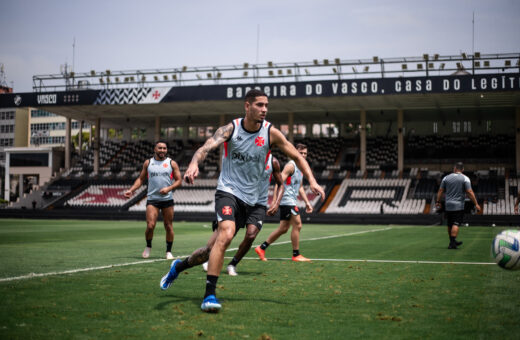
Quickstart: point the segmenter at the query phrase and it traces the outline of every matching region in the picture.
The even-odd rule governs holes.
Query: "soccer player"
[[[445,208],[448,232],[450,241],[448,249],[456,249],[464,242],[456,240],[459,230],[459,226],[463,225],[464,211],[464,205],[466,194],[474,204],[478,212],[480,212],[481,208],[471,187],[471,183],[469,178],[463,174],[464,167],[462,162],[459,162],[454,165],[453,172],[442,179],[440,187],[437,194],[436,206],[437,210],[441,208],[441,201],[442,195],[445,191]]]
[[[270,234],[266,241],[254,249],[262,261],[267,261],[265,255],[265,251],[269,245],[276,241],[279,237],[287,232],[292,224],[291,240],[293,251],[292,260],[298,262],[306,262],[311,261],[299,253],[299,238],[302,224],[297,203],[298,193],[302,198],[306,205],[306,212],[310,213],[314,210],[302,186],[303,177],[302,173],[294,161],[290,161],[285,166],[282,173],[282,178],[284,183],[285,189],[280,205],[280,226]],[[296,149],[305,160],[307,156],[307,147],[303,144],[297,144]]]
[[[217,232],[213,233],[205,247],[197,249],[187,259],[173,261],[167,274],[161,279],[160,286],[163,290],[168,289],[179,273],[193,266],[203,264],[209,257],[208,270],[206,280],[206,289],[201,307],[202,311],[209,312],[219,312],[221,305],[215,295],[218,278],[223,264],[224,254],[234,236],[237,227],[248,226],[258,222],[258,216],[264,216],[266,210],[257,204],[259,196],[259,187],[271,147],[276,146],[290,158],[294,160],[308,180],[312,191],[324,198],[324,192],[315,179],[309,166],[306,161],[280,131],[265,120],[268,109],[268,98],[266,94],[259,90],[254,89],[247,92],[244,105],[245,117],[234,120],[230,123],[219,128],[195,153],[184,175],[184,180],[188,183],[193,183],[199,172],[199,165],[211,150],[224,145],[222,167],[215,195],[215,211],[218,224]]]
[[[260,205],[266,209],[268,201],[269,186],[272,178],[274,177],[276,183],[275,188],[279,193],[274,193],[271,205],[266,214],[269,216],[274,216],[278,209],[280,204],[284,189],[279,161],[270,154],[269,159],[266,165],[264,173],[264,177],[260,184],[259,192],[262,193],[256,205]],[[241,260],[248,252],[261,229],[263,224],[262,219],[254,225],[250,224],[247,226],[246,233],[243,240],[239,246],[239,248],[226,268],[228,274],[232,276],[237,276],[236,267]],[[204,271],[208,271],[208,261],[203,264]],[[214,223],[214,232],[218,224]],[[236,228],[235,235],[238,231],[238,228]]]
[[[161,210],[163,218],[166,235],[166,259],[174,259],[171,251],[174,238],[173,223],[174,210],[173,191],[182,184],[182,180],[178,164],[167,156],[167,144],[161,141],[157,141],[154,147],[154,155],[152,158],[145,160],[140,174],[133,184],[123,195],[129,199],[137,189],[148,179],[146,211],[146,219],[147,225],[145,233],[146,246],[142,254],[142,258],[148,258],[151,252],[153,235],[159,213]]]

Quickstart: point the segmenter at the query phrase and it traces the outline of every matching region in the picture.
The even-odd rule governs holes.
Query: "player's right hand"
[[[125,191],[124,195],[126,198],[130,198],[133,194],[133,192],[129,190]]]
[[[190,164],[185,173],[183,177],[184,177],[184,181],[189,184],[193,184],[196,177],[198,176],[199,172],[198,165]]]
[[[269,216],[274,216],[278,210],[278,206],[273,206],[269,208],[266,213]]]
[[[325,198],[325,193],[322,187],[316,183],[314,183],[310,185],[310,188],[313,193],[321,196],[320,199],[323,202]]]

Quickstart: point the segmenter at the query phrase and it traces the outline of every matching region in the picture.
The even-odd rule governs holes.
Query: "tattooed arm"
[[[223,126],[218,129],[213,136],[206,140],[205,144],[196,151],[184,175],[184,179],[186,183],[192,184],[199,173],[199,169],[198,167],[207,156],[210,151],[218,147],[222,144],[227,140],[228,140],[232,133],[234,128],[232,123],[230,123],[224,126]]]

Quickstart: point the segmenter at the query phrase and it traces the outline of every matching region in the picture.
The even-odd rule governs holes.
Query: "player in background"
[[[459,226],[463,225],[464,211],[464,205],[466,194],[474,204],[478,213],[482,210],[471,187],[470,179],[462,173],[464,169],[463,163],[458,162],[454,165],[453,172],[442,179],[437,195],[436,204],[437,209],[441,209],[441,199],[444,192],[445,194],[445,208],[448,232],[450,241],[448,249],[456,249],[464,242],[456,240],[459,230]]]
[[[125,197],[130,198],[136,190],[148,180],[146,211],[146,219],[147,225],[145,233],[146,246],[142,254],[142,258],[148,258],[151,252],[153,235],[157,220],[160,211],[162,212],[166,234],[166,259],[174,259],[171,251],[174,238],[173,224],[174,208],[173,191],[182,184],[181,174],[177,163],[173,160],[167,157],[167,144],[161,141],[157,141],[154,147],[154,155],[152,158],[145,160],[140,174],[133,184],[124,194]]]
[[[268,202],[269,187],[272,177],[275,181],[275,190],[271,204],[266,214],[269,216],[274,216],[278,210],[283,194],[284,188],[281,173],[280,163],[271,153],[264,172],[264,177],[260,185],[259,192],[262,193],[257,203],[257,204],[267,208]],[[261,230],[262,224],[259,225],[247,225],[246,233],[243,240],[239,246],[239,248],[226,268],[228,274],[232,276],[237,276],[236,267],[241,260],[251,248],[254,241]],[[208,271],[208,261],[203,264],[204,271]],[[215,232],[218,224],[215,221],[213,224]]]
[[[282,174],[282,178],[285,189],[280,205],[280,226],[270,234],[266,241],[254,249],[262,261],[267,261],[265,254],[267,247],[288,231],[291,225],[293,226],[291,233],[291,240],[293,251],[292,256],[292,260],[298,262],[309,262],[309,259],[300,254],[299,249],[299,240],[302,224],[297,203],[298,193],[305,202],[307,213],[312,213],[313,209],[311,204],[307,197],[302,185],[303,177],[302,173],[294,161],[290,160],[284,167]],[[307,147],[303,144],[297,144],[296,148],[300,155],[305,159],[307,158]]]
[[[247,92],[244,105],[245,116],[219,128],[195,153],[184,175],[184,180],[188,183],[193,183],[199,173],[199,166],[204,160],[209,152],[224,144],[222,167],[215,195],[215,211],[218,224],[217,232],[212,234],[206,246],[196,249],[187,259],[172,261],[169,272],[160,280],[160,287],[164,290],[169,288],[180,272],[192,267],[203,263],[209,259],[205,295],[200,310],[207,312],[218,312],[222,307],[215,294],[218,279],[224,260],[224,254],[235,234],[235,229],[243,226],[256,225],[265,216],[265,210],[256,205],[259,195],[258,190],[270,148],[274,146],[280,148],[287,156],[295,161],[309,181],[311,189],[314,193],[324,198],[324,192],[315,179],[309,166],[305,160],[279,130],[273,127],[265,119],[268,109],[268,99],[266,94],[261,91],[254,89]]]

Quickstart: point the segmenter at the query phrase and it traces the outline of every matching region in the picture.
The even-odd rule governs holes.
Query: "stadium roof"
[[[395,110],[404,109],[404,120],[417,120],[434,121],[439,119],[448,120],[449,116],[456,113],[474,119],[476,111],[483,116],[478,119],[497,118],[511,119],[510,108],[520,105],[520,92],[481,93],[424,94],[357,97],[347,97],[293,98],[288,99],[274,98],[270,99],[270,105],[267,119],[274,122],[283,123],[287,122],[287,112],[294,112],[294,123],[357,121],[361,110],[367,110],[367,120],[375,122],[395,119]],[[231,117],[243,115],[243,100],[215,101],[203,101],[198,101],[137,105],[133,104],[119,105],[85,105],[41,107],[46,110],[77,120],[94,121],[101,117],[103,126],[118,127],[153,126],[155,117],[161,117],[161,125],[170,126],[190,124],[195,125],[218,125],[221,114]]]
[[[285,123],[289,112],[294,113],[294,123],[357,121],[361,110],[365,110],[369,121],[387,121],[395,118],[395,110],[403,109],[405,120],[448,120],[453,113],[462,118],[477,119],[510,119],[513,107],[520,107],[520,53],[480,55],[477,51],[474,55],[444,56],[435,55],[409,58],[374,58],[365,60],[328,60],[300,63],[241,65],[138,71],[109,71],[77,74],[65,70],[63,74],[34,76],[34,93],[0,94],[0,107],[35,107],[77,120],[94,121],[100,118],[104,127],[149,127],[155,125],[155,117],[160,117],[161,126],[198,125],[219,125],[221,115],[235,117],[243,113],[243,97],[248,89],[255,87],[265,91],[270,96],[269,120],[275,123]]]
[[[286,123],[288,112],[294,112],[294,123],[358,121],[360,110],[365,110],[369,121],[387,121],[395,118],[395,110],[403,109],[405,120],[448,120],[451,114],[469,114],[472,119],[477,111],[483,120],[487,117],[497,119],[502,115],[511,119],[511,109],[520,105],[520,74],[464,76],[368,79],[251,85],[219,85],[184,87],[168,87],[33,93],[0,95],[0,107],[32,106],[77,120],[94,121],[100,117],[104,127],[154,127],[156,115],[160,117],[162,126],[197,125],[218,125],[220,115],[227,115],[229,119],[243,113],[243,96],[248,88],[257,86],[270,95],[269,120],[278,123]],[[458,89],[444,89],[445,84],[457,84]],[[491,87],[481,88],[484,83],[497,85],[495,90]],[[425,91],[425,86],[431,86],[431,90]]]

